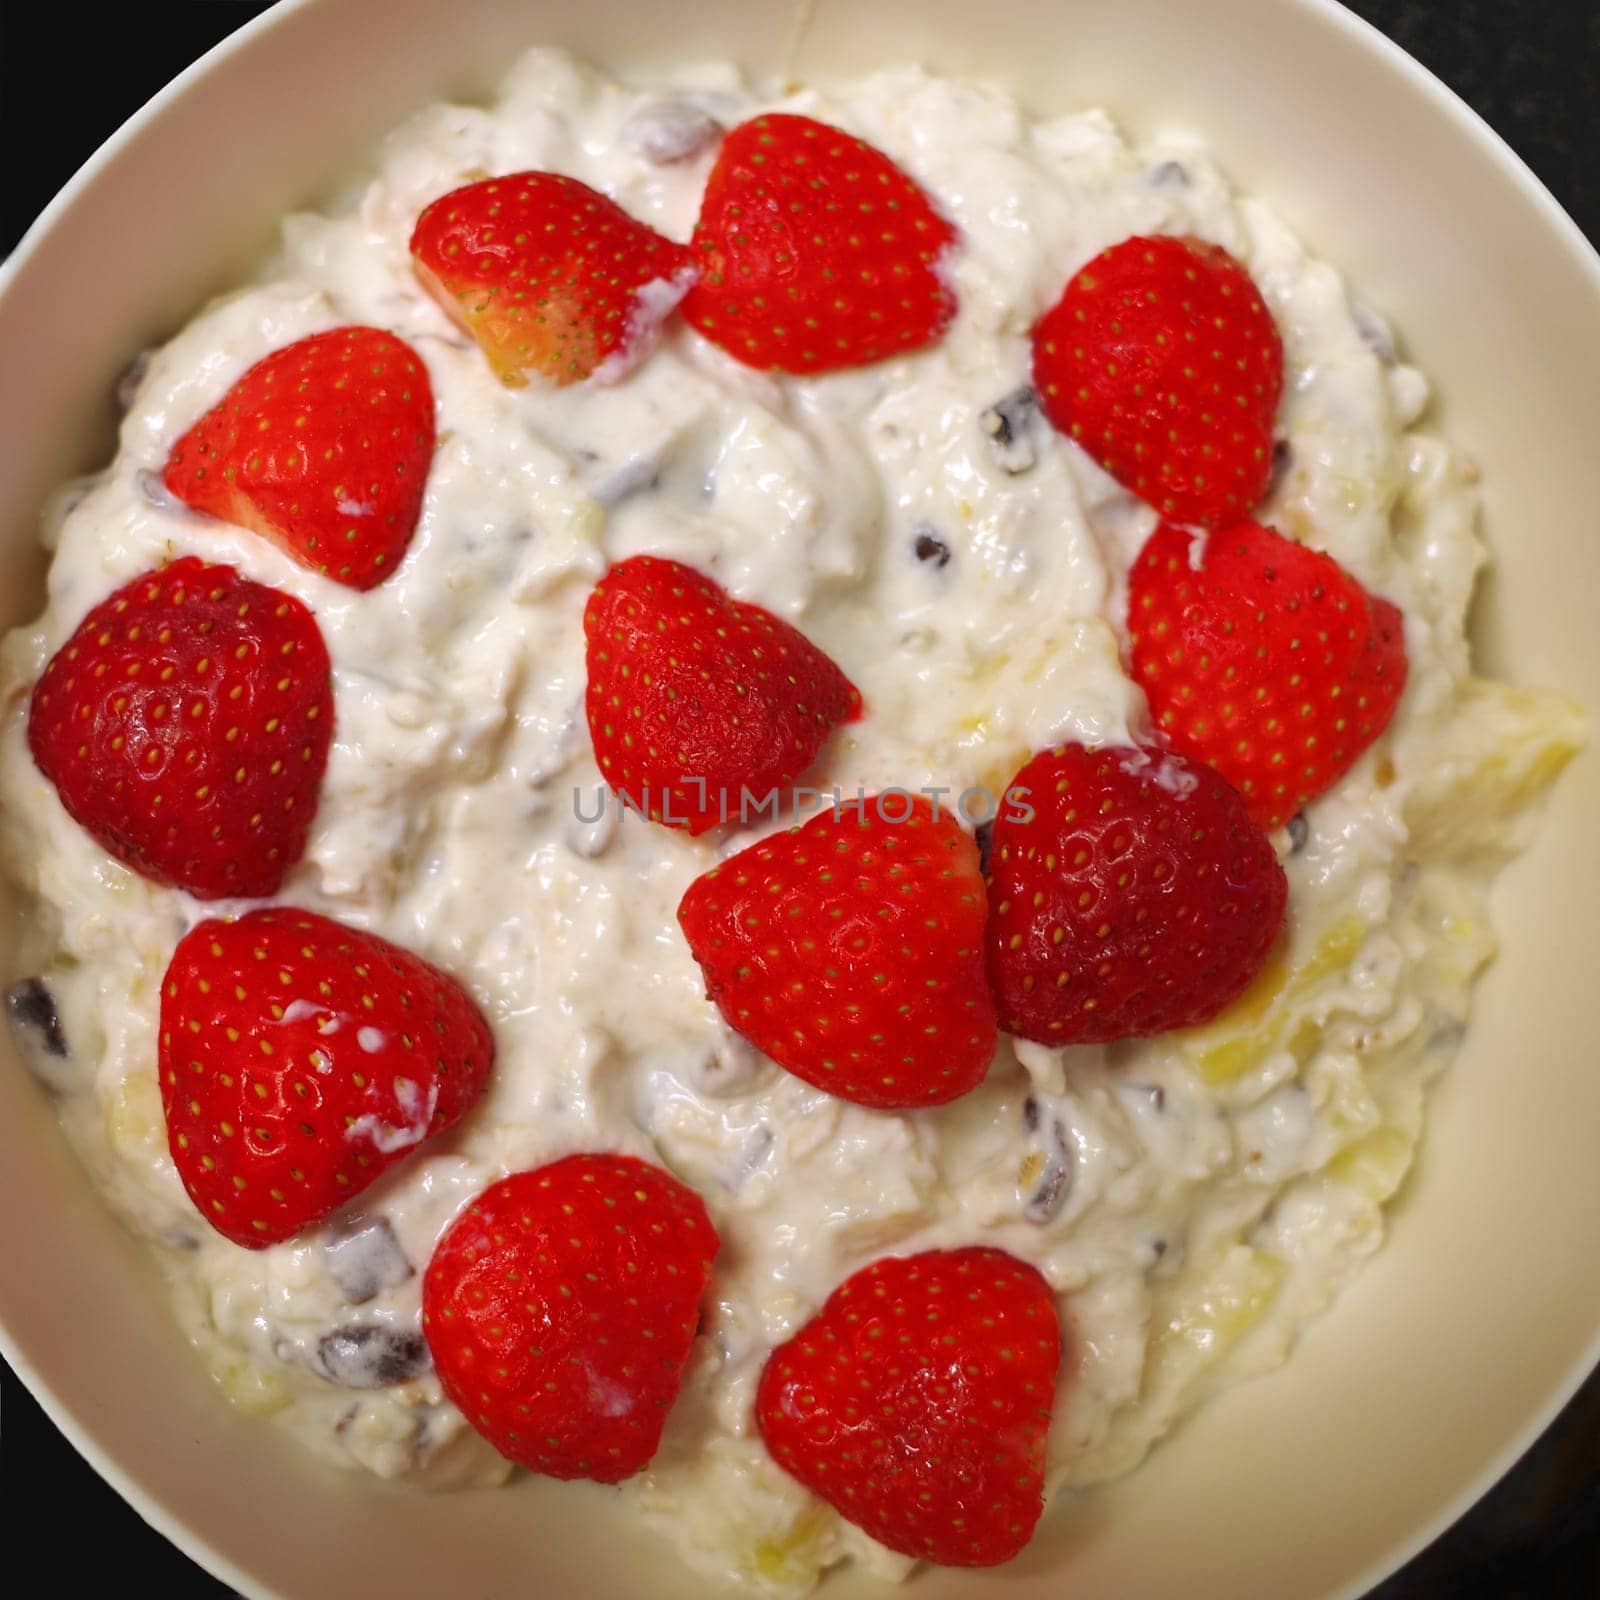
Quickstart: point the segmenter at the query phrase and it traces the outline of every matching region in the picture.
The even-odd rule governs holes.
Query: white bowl
[[[1442,428],[1482,460],[1495,568],[1477,612],[1481,664],[1498,675],[1561,687],[1600,706],[1600,636],[1590,612],[1599,584],[1600,261],[1539,185],[1484,126],[1411,61],[1328,0],[819,0],[796,11],[779,0],[586,0],[290,0],[245,29],[165,91],[98,153],[35,227],[0,279],[0,584],[8,626],[34,609],[40,564],[31,533],[45,492],[111,454],[111,391],[122,363],[246,269],[285,208],[315,201],[345,164],[409,111],[441,95],[481,92],[523,46],[564,44],[624,73],[719,54],[794,77],[835,77],[910,57],[947,72],[1001,78],[1038,111],[1104,104],[1136,130],[1171,125],[1204,132],[1239,185],[1267,196],[1403,330],[1409,355],[1439,382]],[[1589,957],[1600,944],[1597,764],[1591,756],[1564,778],[1539,842],[1495,894],[1505,953],[1484,984],[1467,1051],[1435,1095],[1419,1167],[1395,1209],[1392,1242],[1278,1373],[1212,1402],[1127,1481],[1054,1511],[1025,1555],[997,1574],[932,1573],[918,1581],[926,1600],[1077,1593],[1118,1600],[1182,1592],[1192,1600],[1302,1600],[1359,1593],[1438,1532],[1524,1450],[1600,1354],[1600,1104]],[[12,1062],[0,1063],[0,1347],[81,1451],[144,1515],[211,1570],[250,1595],[634,1597],[705,1594],[601,1489],[525,1480],[509,1490],[425,1499],[314,1466],[270,1426],[230,1413],[176,1333],[147,1262],[99,1203],[58,1135],[46,1099]],[[877,1591],[849,1578],[830,1587],[837,1600]]]

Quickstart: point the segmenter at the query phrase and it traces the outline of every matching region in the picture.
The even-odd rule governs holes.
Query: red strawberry
[[[1118,481],[1175,521],[1213,528],[1251,514],[1266,493],[1271,467],[1273,427],[1283,379],[1283,349],[1278,331],[1253,281],[1229,252],[1199,239],[1133,237],[1107,250],[1079,271],[1033,331],[1034,380],[1044,411],[1055,426],[1078,442]]]
[[[1071,743],[1037,755],[1016,776],[995,822],[990,855],[989,969],[1002,1029],[1050,1045],[1104,1043],[1198,1024],[1212,1017],[1245,988],[1263,964],[1285,918],[1287,879],[1265,835],[1251,821],[1239,796],[1211,768],[1173,753],[1127,747],[1093,750]]]
[[[442,1387],[476,1429],[510,1460],[548,1476],[615,1483],[643,1469],[655,1453],[696,1335],[699,1308],[720,1243],[699,1195],[655,1165],[621,1154],[582,1154],[504,1178],[482,1194],[446,1229],[423,1281],[423,1327]]]
[[[939,338],[955,314],[956,300],[940,272],[940,259],[956,240],[955,229],[935,211],[925,193],[886,155],[848,133],[802,116],[769,113],[729,132],[708,181],[692,243],[701,263],[701,277],[684,302],[684,317],[706,337],[749,366],[803,375],[862,365],[918,348]]]
[[[204,920],[181,939],[163,981],[158,1065],[171,1154],[185,1188],[207,1222],[236,1244],[257,1249],[289,1238],[347,1203],[426,1139],[458,1123],[483,1091],[495,1051],[489,1028],[461,985],[413,954],[377,937],[294,907],[270,907],[232,921]]]
[[[860,695],[831,659],[791,626],[760,607],[735,600],[709,579],[676,561],[638,555],[613,566],[591,593],[584,614],[587,672],[586,711],[595,752],[605,781],[654,819],[696,834],[740,816],[741,788],[749,789],[753,804],[763,804],[807,772],[833,728],[860,715]]]
[[[970,1247],[878,1260],[839,1285],[814,1319],[770,1355],[757,1389],[757,1422],[768,1449],[780,1466],[879,1542],[906,1555],[952,1566],[993,1566],[1012,1558],[1028,1543],[1042,1510],[1046,1442],[1061,1355],[1060,1326],[1051,1290],[1036,1269],[997,1249]]]
[[[833,810],[738,853],[692,882],[679,907],[679,921],[713,998],[732,1027],[787,1070],[837,1096],[881,1109],[941,1105],[981,1083],[997,1045],[994,1008],[983,973],[984,890],[976,845],[947,812],[936,816],[927,799],[893,791]]]
[[[163,477],[168,490],[195,508],[254,531],[309,568],[352,588],[366,591],[382,581],[402,560],[417,524],[435,441],[434,402],[426,370],[415,350],[394,335],[371,327],[349,326],[301,339],[258,361],[173,447]]]
[[[618,376],[650,350],[661,325],[687,290],[695,270],[690,252],[635,219],[610,199],[575,179],[550,173],[526,172],[471,184],[448,193],[428,206],[418,219],[409,246],[421,282],[476,339],[497,375],[509,386],[522,386],[534,372],[562,386],[593,375]]]
[[[1158,725],[1177,749],[1211,764],[1241,793],[1252,816],[1266,829],[1276,828],[1338,781],[1389,724],[1408,677],[1402,615],[1390,602],[1371,595],[1330,557],[1249,521],[1208,537],[1195,562],[1191,537],[1165,525],[1150,537],[1130,572],[1129,615],[1133,674],[1144,689]]]
[[[33,692],[28,725],[29,749],[73,818],[118,860],[157,882],[176,885],[203,899],[273,895],[305,847],[328,754],[333,718],[329,657],[314,617],[292,597],[191,557],[135,579],[94,608],[47,666]]]

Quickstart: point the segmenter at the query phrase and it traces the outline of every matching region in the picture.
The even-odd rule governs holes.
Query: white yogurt
[[[39,902],[25,954],[57,994],[72,1060],[48,1063],[66,1126],[98,1184],[161,1256],[188,1333],[236,1402],[277,1417],[323,1456],[435,1484],[494,1481],[508,1471],[421,1373],[380,1389],[418,1326],[419,1272],[453,1214],[498,1177],[579,1149],[614,1148],[657,1160],[701,1190],[725,1243],[706,1324],[656,1462],[622,1491],[701,1568],[789,1594],[847,1555],[891,1577],[909,1568],[788,1480],[764,1455],[750,1413],[761,1362],[846,1275],[882,1252],[986,1241],[1035,1263],[1059,1292],[1071,1348],[1050,1442],[1051,1482],[1085,1486],[1133,1466],[1181,1409],[1218,1384],[1271,1365],[1382,1236],[1381,1206],[1407,1168],[1426,1085],[1458,1040],[1472,977],[1493,950],[1480,899],[1489,869],[1521,839],[1520,813],[1580,737],[1569,705],[1470,680],[1462,617],[1480,561],[1471,467],[1413,426],[1427,393],[1372,319],[1259,201],[1237,199],[1193,140],[1130,147],[1100,112],[1030,123],[1005,95],[904,70],[782,100],[885,149],[935,196],[964,241],[949,264],[961,314],[936,347],[865,369],[796,381],[745,370],[681,325],[621,384],[509,391],[415,282],[406,249],[413,219],[435,197],[481,175],[544,167],[583,178],[671,237],[687,239],[715,146],[705,133],[768,107],[723,66],[687,73],[647,95],[540,51],[520,62],[493,108],[431,107],[381,146],[373,179],[331,214],[288,218],[282,252],[256,284],[209,307],[149,361],[111,466],[52,519],[48,609],[0,650],[0,797],[9,870]],[[776,1069],[721,1024],[674,922],[678,897],[728,844],[594,812],[599,777],[583,721],[582,603],[609,561],[644,550],[683,560],[796,623],[841,663],[869,710],[825,749],[815,784],[999,789],[1032,750],[1057,740],[1127,741],[1148,723],[1119,659],[1126,567],[1154,520],[1072,445],[1035,419],[1022,447],[998,450],[982,413],[1027,381],[1027,330],[1077,266],[1130,233],[1194,232],[1244,261],[1284,331],[1288,465],[1265,518],[1323,548],[1405,611],[1411,680],[1394,728],[1310,814],[1306,847],[1292,857],[1289,955],[1225,1018],[1196,1034],[1108,1048],[1003,1047],[984,1087],[949,1108],[896,1116],[841,1103]],[[462,977],[495,1025],[499,1063],[481,1107],[360,1196],[359,1214],[262,1252],[240,1250],[202,1225],[169,1161],[155,1070],[157,982],[198,905],[120,868],[69,820],[25,749],[26,692],[89,606],[146,567],[190,552],[298,595],[317,614],[334,663],[338,727],[316,825],[284,896],[405,944]],[[247,532],[195,516],[148,488],[174,441],[252,362],[293,339],[344,322],[375,322],[409,339],[429,366],[440,436],[416,542],[395,576],[365,595],[318,578]],[[923,532],[950,549],[944,566],[914,556]],[[382,1131],[397,1150],[416,1142],[411,1123]]]

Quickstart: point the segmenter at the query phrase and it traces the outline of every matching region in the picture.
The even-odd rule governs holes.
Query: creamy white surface
[[[962,309],[944,341],[912,357],[813,380],[777,380],[740,367],[681,325],[620,384],[508,391],[413,279],[405,244],[423,205],[471,178],[534,167],[577,175],[674,238],[687,239],[712,155],[675,99],[729,124],[766,105],[716,66],[643,94],[535,52],[490,110],[432,107],[386,141],[373,178],[332,215],[289,218],[281,256],[254,286],[208,308],[149,362],[111,467],[53,517],[48,609],[0,654],[0,801],[10,870],[41,902],[27,957],[58,993],[74,1060],[49,1069],[65,1123],[100,1186],[161,1253],[187,1329],[234,1400],[281,1419],[323,1455],[434,1483],[493,1480],[507,1469],[442,1400],[430,1373],[382,1391],[345,1387],[363,1369],[329,1362],[323,1336],[352,1323],[416,1330],[420,1270],[449,1218],[498,1176],[583,1148],[618,1148],[660,1161],[702,1191],[725,1245],[706,1328],[655,1465],[621,1490],[707,1571],[790,1592],[847,1554],[890,1576],[907,1569],[779,1473],[754,1435],[751,1400],[764,1355],[874,1254],[984,1240],[1036,1263],[1059,1292],[1071,1347],[1050,1444],[1053,1479],[1082,1486],[1133,1466],[1178,1410],[1217,1383],[1272,1364],[1382,1235],[1380,1204],[1400,1181],[1419,1127],[1422,1088],[1456,1043],[1471,977],[1493,948],[1478,899],[1487,871],[1515,845],[1519,813],[1579,735],[1565,704],[1470,682],[1462,616],[1480,560],[1470,467],[1413,427],[1427,392],[1344,288],[1258,201],[1237,199],[1190,140],[1130,149],[1098,112],[1030,124],[1004,96],[902,70],[782,101],[880,145],[928,189],[962,232],[950,269]],[[1119,657],[1124,570],[1154,520],[1069,443],[1035,422],[1029,471],[1006,472],[979,419],[1027,378],[1027,330],[1078,265],[1132,232],[1192,232],[1223,244],[1248,265],[1285,335],[1287,469],[1264,518],[1326,550],[1405,611],[1412,677],[1395,727],[1309,815],[1309,842],[1289,859],[1292,931],[1282,973],[1201,1035],[1106,1049],[1003,1048],[983,1088],[952,1107],[904,1116],[865,1111],[809,1089],[732,1037],[708,1002],[673,915],[688,881],[743,838],[688,839],[630,816],[589,825],[599,781],[583,720],[582,602],[607,562],[643,550],[684,560],[806,630],[861,687],[869,715],[831,741],[814,783],[1000,788],[1030,751],[1057,740],[1124,741],[1148,725]],[[310,848],[284,895],[412,947],[463,978],[494,1022],[500,1061],[481,1107],[356,1202],[393,1236],[332,1225],[263,1252],[244,1252],[203,1227],[168,1156],[154,1066],[157,983],[197,903],[120,868],[71,822],[27,755],[23,732],[30,683],[91,605],[148,566],[193,552],[299,595],[317,614],[334,662],[337,736]],[[416,345],[435,385],[441,434],[417,539],[397,574],[367,595],[318,579],[251,534],[188,513],[151,490],[172,443],[252,362],[296,337],[353,320],[388,327]],[[1071,1172],[1055,1214],[1029,1198],[1062,1161]],[[943,569],[912,556],[923,524],[953,551]]]

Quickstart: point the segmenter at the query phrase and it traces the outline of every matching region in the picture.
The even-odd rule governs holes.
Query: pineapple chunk
[[[209,1368],[211,1375],[231,1403],[249,1415],[267,1417],[280,1412],[291,1403],[291,1397],[285,1384],[277,1375],[252,1363],[247,1357],[237,1352],[217,1351],[212,1357]]]
[[[1417,921],[1430,937],[1423,965],[1431,987],[1460,997],[1454,1009],[1464,1011],[1467,991],[1475,977],[1497,952],[1497,939],[1484,911],[1479,890],[1448,872],[1430,869],[1420,879],[1416,910]]]
[[[754,1576],[767,1585],[784,1589],[810,1585],[825,1558],[824,1543],[831,1515],[827,1506],[813,1499],[778,1538],[763,1538],[755,1545],[750,1564]]]
[[[1411,1164],[1415,1143],[1415,1134],[1393,1124],[1385,1124],[1339,1152],[1327,1165],[1328,1176],[1354,1189],[1376,1204],[1383,1204],[1397,1192]]]
[[[159,1085],[153,1070],[131,1073],[115,1085],[107,1115],[108,1136],[118,1155],[143,1163],[154,1152],[166,1150],[166,1126]]]
[[[1280,948],[1245,993],[1209,1023],[1184,1033],[1181,1047],[1202,1081],[1212,1088],[1231,1082],[1260,1066],[1271,1055],[1286,1044],[1299,1055],[1308,1056],[1316,1047],[1319,1031],[1314,1021],[1303,1019],[1291,1030],[1293,1014],[1310,990],[1323,979],[1346,970],[1367,939],[1367,925],[1353,913],[1335,920],[1305,960],[1295,966],[1288,952]]]
[[[1321,1109],[1320,1113],[1340,1146],[1352,1146],[1374,1132],[1383,1123],[1383,1112],[1373,1094],[1367,1075],[1355,1055],[1330,1051],[1306,1077],[1306,1086]]]
[[[1504,854],[1519,847],[1518,819],[1555,778],[1586,740],[1585,718],[1575,701],[1551,691],[1535,691],[1474,679],[1463,688],[1456,711],[1423,754],[1417,778],[1405,800],[1404,812],[1416,854],[1423,859],[1456,862],[1487,853]]]
[[[1280,1259],[1238,1244],[1227,1251],[1197,1297],[1182,1304],[1151,1340],[1151,1368],[1191,1374],[1219,1359],[1263,1318],[1287,1271]]]

